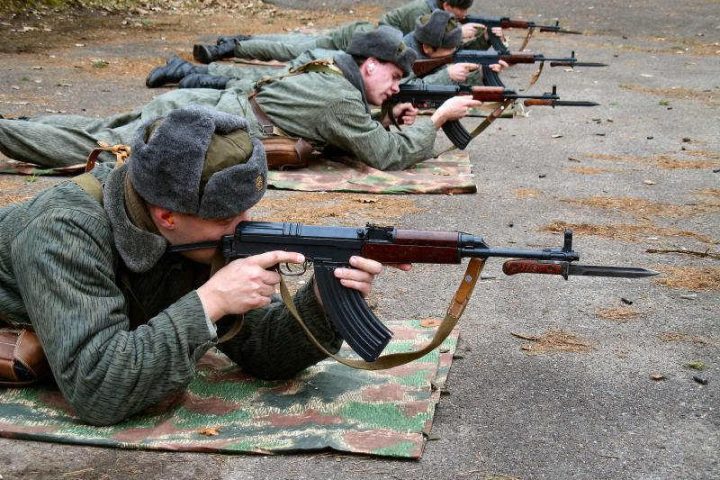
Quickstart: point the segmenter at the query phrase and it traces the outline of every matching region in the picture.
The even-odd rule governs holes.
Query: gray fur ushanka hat
[[[462,30],[457,21],[453,15],[443,10],[434,10],[431,14],[423,16],[417,19],[414,34],[415,38],[419,43],[428,45],[434,48],[456,48],[460,46],[462,41]]]
[[[404,75],[408,75],[417,56],[415,52],[404,44],[402,32],[392,27],[383,25],[371,31],[354,34],[346,50],[347,53],[356,57],[361,57],[365,58],[372,57],[385,61],[393,63],[403,70]]]
[[[193,105],[172,111],[166,116],[146,122],[136,133],[128,166],[128,173],[131,184],[145,201],[172,211],[196,215],[203,218],[226,218],[234,216],[250,208],[260,200],[266,189],[267,166],[265,152],[259,140],[250,137],[247,131],[247,121],[239,116],[217,111],[203,106]]]

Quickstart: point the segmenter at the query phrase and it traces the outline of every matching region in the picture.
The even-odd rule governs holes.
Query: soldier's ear
[[[148,205],[148,210],[153,221],[160,229],[173,230],[176,228],[176,221],[174,212],[165,208],[154,205]]]

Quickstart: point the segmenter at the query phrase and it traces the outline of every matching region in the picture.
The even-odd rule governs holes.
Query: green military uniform
[[[391,26],[399,30],[405,35],[413,31],[416,25],[417,19],[424,15],[431,14],[433,10],[438,9],[436,0],[415,0],[398,8],[386,12],[380,19],[379,24]]]
[[[447,66],[442,66],[435,71],[421,77],[417,76],[413,73],[403,78],[401,83],[406,84],[414,84],[419,83],[441,85],[457,84],[458,83],[451,79],[449,75]],[[412,49],[416,52],[418,60],[426,59],[430,58],[423,51],[420,44],[415,37],[415,33],[411,32],[403,37],[403,42],[408,48]],[[479,68],[468,75],[467,79],[462,83],[466,85],[484,85],[483,68]]]
[[[225,88],[233,88],[250,91],[256,82],[267,77],[279,77],[288,74],[291,69],[316,60],[331,59],[340,52],[334,50],[318,49],[320,48],[307,51],[291,61],[285,67],[258,67],[240,66],[226,62],[214,62],[208,65],[208,73],[214,76],[230,78]],[[447,66],[443,66],[436,71],[422,77],[419,77],[412,73],[404,78],[401,83],[406,84],[422,83],[439,85],[456,84],[449,76]],[[413,49],[417,54],[419,59],[430,58],[424,55],[412,32],[404,37],[403,42],[409,48]],[[470,74],[465,84],[476,85],[483,85],[482,68]]]
[[[215,343],[230,319],[218,321],[219,333],[207,319],[196,289],[209,278],[209,269],[178,254],[166,253],[167,240],[131,221],[126,210],[126,166],[113,169],[113,163],[99,164],[92,173],[104,184],[103,205],[72,182],[62,182],[31,200],[0,209],[0,316],[13,325],[32,325],[40,339],[59,389],[84,421],[97,425],[112,424],[184,389],[193,377],[196,361]],[[324,357],[308,340],[281,301],[246,313],[241,333],[219,347],[248,373],[267,379],[287,378]],[[337,351],[341,342],[317,302],[311,286],[301,289],[294,299],[304,319],[324,344]]]
[[[316,49],[338,50],[345,51],[353,35],[357,32],[366,32],[377,28],[372,24],[361,20],[343,25],[324,34],[313,36],[293,34],[264,36],[256,37],[238,43],[235,48],[235,56],[239,58],[249,58],[263,60],[291,61],[307,50]]]
[[[380,19],[379,24],[392,26],[403,32],[404,36],[410,33],[415,29],[417,19],[425,15],[431,14],[433,10],[439,8],[438,4],[441,3],[441,0],[414,0],[414,1],[385,13]],[[467,49],[486,50],[490,48],[489,42],[485,39],[483,35],[480,35],[464,45],[460,48]]]
[[[433,147],[437,130],[429,119],[423,118],[399,132],[388,131],[370,115],[370,108],[364,97],[364,86],[359,69],[350,55],[340,54],[335,57],[337,72],[312,72],[282,78],[262,86],[256,98],[261,107],[278,128],[290,136],[305,138],[318,148],[330,146],[350,154],[363,163],[382,170],[394,170],[403,169],[433,156]],[[221,90],[199,89],[181,89],[160,95],[141,109],[105,119],[71,116],[49,116],[29,121],[11,120],[0,120],[0,151],[11,158],[50,167],[65,166],[82,162],[100,139],[112,144],[129,143],[135,130],[147,119],[163,115],[176,108],[191,104],[210,106],[219,110],[238,114],[248,119],[250,132],[254,137],[263,135],[247,100],[246,92],[237,88]]]
[[[250,39],[239,42],[235,48],[235,57],[263,60],[291,61],[306,51],[314,49],[345,50],[355,32],[365,32],[376,28],[373,24],[361,21],[346,24],[320,35],[292,34],[265,35],[255,36]],[[427,14],[438,8],[436,0],[415,0],[403,6],[388,12],[382,16],[379,24],[391,26],[400,30],[404,35],[413,31],[418,18]],[[468,49],[488,50],[491,44],[481,35],[461,47]]]
[[[225,88],[235,88],[240,90],[253,91],[255,83],[264,78],[279,77],[286,75],[293,69],[316,60],[331,60],[336,55],[343,52],[331,50],[316,48],[304,52],[299,56],[281,67],[265,66],[239,66],[235,64],[227,62],[215,62],[208,64],[208,74],[214,76],[230,78]]]

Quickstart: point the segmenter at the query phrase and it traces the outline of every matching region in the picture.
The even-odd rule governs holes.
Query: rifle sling
[[[445,317],[439,326],[432,340],[420,349],[415,351],[383,355],[373,362],[369,362],[341,357],[331,353],[319,342],[300,316],[296,308],[282,276],[281,275],[280,289],[282,298],[286,306],[313,344],[326,355],[351,368],[367,370],[381,370],[403,365],[422,357],[438,347],[448,336],[453,330],[463,313],[472,294],[475,284],[479,278],[486,259],[471,258],[462,280],[447,310]]]
[[[528,44],[530,39],[535,31],[535,27],[528,27],[528,32],[524,39],[522,44],[519,49],[520,52],[524,51]]]

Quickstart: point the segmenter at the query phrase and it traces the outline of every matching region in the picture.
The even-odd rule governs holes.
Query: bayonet
[[[658,275],[660,272],[638,267],[626,267],[604,266],[574,264],[566,261],[546,261],[524,260],[508,260],[503,265],[503,272],[508,275],[512,275],[522,273],[545,274],[550,274],[559,275],[566,279],[570,276],[592,276],[625,278],[643,278]]]
[[[571,101],[567,100],[545,99],[528,99],[523,102],[524,106],[544,106],[559,107],[563,106],[574,107],[590,107],[599,106],[600,104],[596,102],[588,101]]]

